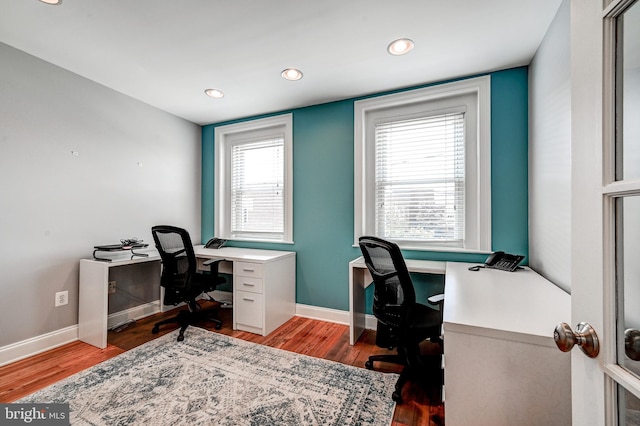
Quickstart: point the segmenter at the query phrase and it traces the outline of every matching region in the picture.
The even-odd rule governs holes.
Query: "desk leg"
[[[107,263],[80,260],[80,266],[79,289],[79,315],[78,322],[79,340],[100,348],[105,348],[107,344],[108,291],[109,268]]]
[[[350,312],[350,344],[354,345],[357,341],[365,329],[365,270],[361,268],[357,268],[350,264],[349,267],[349,290]]]

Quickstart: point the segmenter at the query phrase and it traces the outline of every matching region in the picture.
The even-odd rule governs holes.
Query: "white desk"
[[[571,395],[570,356],[557,350],[553,337],[553,330],[559,322],[571,323],[571,299],[569,294],[528,268],[511,273],[483,268],[476,272],[467,270],[473,264],[448,262],[446,268],[444,316],[444,347],[447,426],[468,425],[571,425]]]
[[[131,259],[130,253],[109,255],[114,261],[108,262],[86,259],[80,260],[79,299],[79,339],[100,348],[106,347],[108,327],[128,319],[136,319],[162,311],[162,294],[159,282],[161,267],[159,255],[155,250],[148,250],[149,257],[135,257]],[[295,271],[296,257],[295,252],[291,252],[224,247],[220,249],[206,249],[201,246],[195,246],[194,250],[198,259],[223,258],[227,261],[221,263],[220,272],[233,274],[234,287],[233,329],[248,331],[266,336],[295,315]],[[158,299],[128,312],[108,315],[108,283],[116,268],[148,263],[153,261],[158,265],[152,282],[144,283],[158,289]]]
[[[371,276],[365,264],[363,256],[349,262],[349,304],[350,308],[349,312],[350,324],[350,344],[354,345],[366,328],[365,299],[365,294],[364,289],[370,285],[372,281]],[[408,271],[410,272],[436,274],[445,274],[446,262],[405,259]]]

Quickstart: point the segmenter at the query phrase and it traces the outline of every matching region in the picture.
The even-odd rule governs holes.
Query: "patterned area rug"
[[[22,403],[70,403],[71,423],[79,425],[212,425],[390,425],[395,405],[391,397],[398,375],[380,373],[260,345],[190,326],[183,342],[176,342],[177,330],[68,378],[18,401]]]

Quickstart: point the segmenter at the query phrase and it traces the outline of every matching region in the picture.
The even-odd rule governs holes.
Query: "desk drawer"
[[[233,308],[235,312],[236,322],[243,325],[259,328],[262,328],[263,324],[263,295],[244,291],[236,291]]]
[[[263,276],[263,265],[259,263],[239,262],[234,262],[234,274],[238,276],[262,278]]]
[[[241,291],[245,291],[249,292],[263,294],[263,281],[261,278],[257,278],[241,276],[236,275],[234,278],[234,288]]]

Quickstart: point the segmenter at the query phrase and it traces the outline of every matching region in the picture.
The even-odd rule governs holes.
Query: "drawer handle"
[[[243,297],[243,300],[246,301],[250,302],[254,302],[255,300],[251,298]]]
[[[255,269],[251,268],[243,268],[243,271],[246,272],[255,272]]]
[[[255,284],[254,284],[243,282],[242,285],[251,287],[255,287]]]

